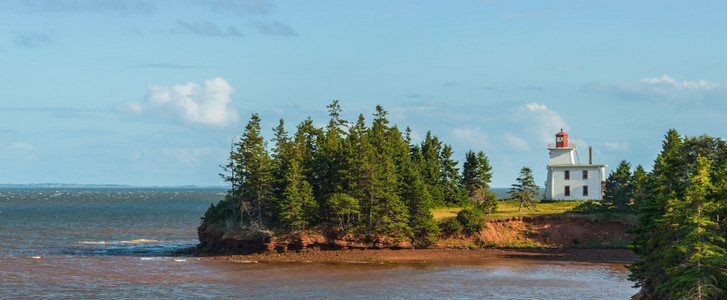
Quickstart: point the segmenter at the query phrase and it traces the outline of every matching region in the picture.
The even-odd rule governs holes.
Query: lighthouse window
[[[566,196],[570,196],[570,186],[565,186],[564,195]]]
[[[569,180],[570,178],[570,174],[569,170],[565,170],[564,173],[564,178],[565,180]]]
[[[583,170],[582,172],[583,176],[582,174],[583,179],[588,179],[588,170]]]
[[[583,196],[588,196],[588,187],[589,186],[585,185],[583,187]]]

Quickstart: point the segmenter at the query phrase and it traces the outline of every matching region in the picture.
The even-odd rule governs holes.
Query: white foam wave
[[[133,239],[135,240],[129,240],[119,242],[121,243],[126,244],[130,244],[147,243],[154,243],[159,242],[159,240],[147,239]]]

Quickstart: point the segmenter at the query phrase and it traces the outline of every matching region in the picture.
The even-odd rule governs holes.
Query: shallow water
[[[59,298],[209,298],[232,297],[297,298],[421,298],[560,299],[624,299],[637,292],[626,279],[628,272],[622,264],[506,259],[493,259],[474,264],[410,263],[403,264],[377,263],[266,263],[221,261],[171,255],[175,251],[196,244],[196,227],[204,210],[223,196],[225,192],[212,190],[189,191],[145,190],[1,190],[0,196],[0,295],[11,298],[37,296]]]

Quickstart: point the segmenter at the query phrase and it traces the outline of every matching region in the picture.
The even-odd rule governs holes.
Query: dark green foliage
[[[463,228],[462,223],[455,217],[449,217],[451,218],[446,218],[440,221],[438,225],[441,231],[441,233],[447,236],[454,236],[458,235],[462,232]]]
[[[219,228],[225,230],[229,230],[229,225],[234,224],[235,220],[233,213],[233,207],[232,203],[229,199],[225,199],[220,201],[216,204],[211,204],[207,210],[202,218],[202,224],[206,226]]]
[[[318,129],[310,118],[300,123],[290,137],[286,131],[283,119],[273,130],[270,153],[260,131],[260,118],[254,114],[231,151],[230,162],[224,167],[230,174],[223,177],[232,184],[226,200],[210,207],[203,219],[204,224],[238,232],[267,232],[271,230],[280,235],[313,228],[334,230],[340,233],[379,234],[410,240],[415,247],[426,247],[435,243],[440,231],[430,212],[433,207],[467,204],[474,215],[462,217],[469,230],[476,230],[483,212],[493,212],[496,207],[494,194],[487,189],[492,171],[484,153],[474,154],[474,177],[470,178],[471,196],[462,187],[457,162],[452,159],[453,150],[430,133],[420,145],[412,145],[410,129],[403,133],[395,126],[388,125],[387,112],[378,105],[369,128],[363,115],[352,125],[341,118],[341,109],[336,100],[328,106],[330,118],[327,126]]]
[[[633,182],[637,184],[634,195],[634,203],[641,203],[639,211],[639,226],[635,231],[636,235],[631,244],[631,249],[642,258],[630,266],[632,273],[629,278],[654,293],[654,298],[695,299],[724,299],[727,295],[727,266],[725,236],[725,184],[725,143],[720,139],[703,136],[695,138],[683,138],[673,129],[666,134],[662,150],[655,161],[653,170],[643,178],[638,167],[634,173]],[[643,202],[638,198],[643,196]]]
[[[579,204],[570,211],[576,213],[588,214],[597,213],[601,213],[610,211],[610,206],[606,203],[598,201],[585,201]]]
[[[358,220],[360,212],[358,200],[344,193],[335,193],[330,195],[330,196],[326,202],[326,206],[330,208],[330,211],[333,215],[338,226],[337,228],[347,233],[351,226]]]
[[[604,195],[604,201],[614,206],[617,210],[626,211],[631,210],[631,202],[633,197],[634,189],[632,185],[632,176],[630,170],[631,169],[630,165],[627,161],[622,160],[618,167],[613,171],[611,172],[606,180]]]
[[[530,208],[532,207],[532,202],[539,193],[538,187],[535,183],[533,178],[531,169],[527,167],[523,167],[520,172],[520,176],[516,179],[517,183],[513,184],[509,193],[512,198],[520,202],[519,212],[521,212],[524,206]]]
[[[492,174],[488,159],[482,151],[475,154],[472,150],[466,154],[466,158],[463,167],[463,174],[461,180],[460,185],[468,200],[468,204],[476,206],[479,211],[487,213],[494,213],[497,207],[497,202],[494,193],[489,190],[489,184]]]
[[[476,234],[484,228],[485,224],[485,220],[481,211],[477,210],[473,208],[465,208],[458,212],[456,219],[461,224],[464,231],[468,234]]]

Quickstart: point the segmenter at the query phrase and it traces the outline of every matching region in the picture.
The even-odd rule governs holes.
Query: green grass
[[[554,201],[534,202],[531,208],[523,207],[522,212],[518,212],[520,203],[514,200],[502,200],[498,202],[498,207],[496,212],[488,217],[492,219],[498,219],[527,216],[528,217],[548,215],[556,215],[566,213],[582,202],[583,201]]]
[[[452,217],[456,217],[458,212],[463,208],[439,208],[437,209],[433,209],[432,212],[433,218],[438,221],[447,218]]]
[[[512,200],[499,200],[497,211],[493,214],[487,216],[487,219],[492,220],[506,219],[516,217],[529,217],[553,215],[569,216],[579,218],[586,218],[592,221],[597,220],[614,220],[618,219],[630,224],[637,224],[637,218],[634,214],[609,212],[603,213],[578,214],[569,212],[575,207],[585,201],[535,201],[532,208],[523,208],[522,212],[518,212],[519,206],[519,202]],[[433,218],[438,221],[450,217],[455,217],[462,208],[440,208],[432,210]]]

